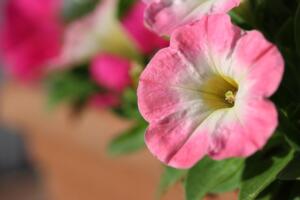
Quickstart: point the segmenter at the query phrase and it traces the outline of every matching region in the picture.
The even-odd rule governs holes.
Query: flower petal
[[[277,114],[276,109],[271,102],[263,100],[263,101],[253,102],[249,102],[240,114],[235,110],[226,109],[204,114],[199,113],[198,120],[188,120],[184,115],[172,116],[157,124],[152,124],[147,131],[146,136],[146,143],[151,152],[160,160],[173,167],[180,168],[188,168],[194,165],[200,159],[207,154],[213,158],[218,160],[233,157],[246,157],[251,155],[259,149],[263,147],[274,131],[277,123]]]
[[[92,13],[83,17],[83,18],[72,23],[66,27],[65,33],[63,41],[63,46],[60,55],[51,63],[51,67],[55,68],[60,67],[67,67],[84,63],[101,52],[111,53],[130,58],[136,58],[139,54],[133,42],[116,18],[117,0],[102,0],[97,6]]]
[[[131,65],[130,61],[124,58],[109,54],[100,54],[93,59],[90,69],[91,76],[94,81],[99,84],[99,86],[106,88],[115,92],[122,92],[125,88],[129,86],[131,82],[131,78],[130,77],[129,72]]]
[[[123,26],[132,37],[133,39],[136,43],[139,49],[142,53],[149,54],[154,52],[161,48],[168,46],[168,41],[158,36],[145,27],[143,19],[143,16],[145,8],[146,7],[144,3],[140,1],[137,1],[124,17],[122,18],[122,22]]]
[[[234,123],[225,123],[218,126],[221,131],[221,135],[227,135],[224,139],[224,148],[219,151],[215,152],[209,152],[208,154],[215,159],[223,159],[233,157],[247,157],[251,155],[264,146],[268,140],[275,130],[278,122],[276,109],[273,103],[272,103],[267,100],[261,100],[255,101],[251,100],[249,103],[245,105],[241,108],[236,109],[236,111]]]
[[[222,14],[213,15],[204,17],[199,21],[193,24],[185,26],[176,30],[173,34],[171,38],[171,47],[177,49],[191,62],[200,69],[206,70],[202,64],[204,59],[213,72],[235,77],[238,75],[234,73],[237,71],[228,70],[227,59],[231,57],[232,49],[241,35],[242,31],[231,23],[230,17],[226,15]]]
[[[165,48],[157,53],[142,74],[140,80],[138,90],[138,104],[140,112],[146,120],[150,122],[157,121],[162,118],[166,117],[170,114],[182,109],[183,108],[196,101],[200,105],[204,105],[201,101],[200,95],[196,88],[198,87],[202,80],[199,73],[192,64],[186,61],[185,58],[176,51],[171,48]],[[208,109],[203,106],[202,111],[206,111]]]
[[[276,91],[282,78],[284,68],[284,64],[283,59],[280,53],[276,47],[265,39],[261,33],[257,31],[252,31],[246,33],[237,43],[236,47],[233,54],[233,59],[235,62],[231,65],[244,71],[245,82],[247,82],[247,87],[251,87],[251,92],[249,93],[259,96],[269,97]],[[251,84],[251,86],[248,85]]]
[[[205,14],[220,13],[224,13],[235,7],[239,5],[240,0],[158,0],[154,1],[144,1],[149,4],[145,14],[145,20],[149,27],[155,32],[161,35],[169,35],[177,28],[181,26],[189,23],[194,22],[202,18]]]
[[[90,97],[88,101],[88,105],[90,105],[96,108],[109,108],[116,107],[120,105],[120,97],[113,93],[101,93],[97,94],[96,94]]]
[[[61,5],[59,0],[49,0],[45,2],[34,0],[9,0],[4,7],[4,18],[0,31],[0,47],[2,56],[5,63],[4,67],[8,72],[16,78],[22,81],[33,81],[39,79],[46,70],[45,67],[49,61],[58,55],[61,47],[62,25],[58,15]]]
[[[197,131],[198,126],[209,116],[210,112],[199,112],[199,110],[196,103],[195,105],[181,110],[164,118],[160,121],[151,124],[147,130],[145,138],[146,143],[151,152],[160,160],[165,163],[169,165],[174,167],[187,168],[193,165],[207,153],[207,149],[208,145],[209,135],[205,133],[201,133]],[[191,107],[195,110],[191,113]]]

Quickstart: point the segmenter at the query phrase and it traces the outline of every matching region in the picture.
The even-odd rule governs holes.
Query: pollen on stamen
[[[233,105],[235,101],[235,95],[233,91],[230,90],[226,92],[225,95],[225,101],[228,102],[228,103]]]

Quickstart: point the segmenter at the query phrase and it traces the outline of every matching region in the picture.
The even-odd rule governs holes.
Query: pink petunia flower
[[[37,79],[42,73],[47,62],[51,59],[59,54],[60,48],[60,39],[62,31],[62,27],[59,20],[60,0],[49,0],[45,1],[35,0],[8,0],[5,9],[3,26],[1,32],[1,36],[0,40],[2,52],[1,53],[5,62],[5,66],[9,73],[10,73],[17,78],[23,80],[28,80]]]
[[[233,157],[247,157],[263,147],[277,126],[277,114],[275,106],[266,98],[271,96],[277,89],[282,77],[284,66],[283,59],[276,47],[270,43],[257,31],[244,32],[232,24],[229,17],[224,14],[218,14],[205,17],[197,22],[180,28],[172,34],[170,47],[163,49],[157,53],[141,75],[138,90],[138,101],[140,112],[149,123],[145,138],[148,148],[161,161],[171,166],[179,168],[189,168],[206,155],[216,159],[223,159]]]
[[[101,0],[92,12],[78,20],[68,25],[66,28],[63,40],[63,46],[60,54],[52,63],[53,68],[64,68],[87,62],[93,57],[102,52],[107,52],[133,58],[137,57],[139,54],[134,45],[117,19],[117,6],[118,0]]]
[[[98,108],[104,108],[115,107],[119,105],[120,103],[120,97],[117,95],[113,93],[106,93],[102,94],[96,94],[90,97],[89,101],[88,102],[89,105]]]
[[[122,58],[118,56],[107,54],[102,54],[93,59],[90,70],[91,76],[99,85],[111,91],[120,93],[121,92],[132,83],[130,77],[129,72],[131,65],[130,61],[124,58]]]
[[[220,14],[228,12],[231,9],[239,5],[240,0],[144,0],[144,2],[148,4],[145,14],[145,21],[148,26],[155,32],[160,35],[169,35],[178,27],[200,19],[207,14]]]
[[[139,49],[142,53],[148,54],[153,52],[154,51],[164,47],[168,46],[168,41],[158,36],[154,33],[149,30],[145,27],[143,17],[146,6],[142,1],[137,1],[124,17],[123,16],[122,22],[123,26],[128,32],[132,37],[136,43]]]

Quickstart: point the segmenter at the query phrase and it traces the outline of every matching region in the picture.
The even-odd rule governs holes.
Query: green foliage
[[[118,7],[118,17],[121,18],[125,15],[126,15],[126,14],[134,4],[137,1],[135,0],[119,0]]]
[[[162,175],[161,176],[160,182],[158,190],[158,198],[160,198],[163,194],[167,192],[167,190],[173,186],[178,182],[182,180],[186,175],[187,174],[187,170],[181,170],[169,167],[165,167],[165,169]]]
[[[242,176],[244,168],[244,164],[242,164],[237,170],[234,174],[224,181],[219,183],[218,184],[218,185],[214,187],[214,188],[209,191],[209,193],[221,193],[233,191],[239,188],[240,188],[241,183],[242,179]]]
[[[87,99],[93,94],[102,90],[90,79],[87,68],[86,66],[81,66],[74,69],[68,71],[60,72],[51,75],[46,81],[46,85],[48,89],[49,97],[49,103],[50,107],[56,106],[58,104],[65,101],[75,105],[79,105],[84,104]]]
[[[299,182],[295,181],[279,181],[277,180],[270,185],[262,192],[259,195],[256,199],[263,200],[286,200],[284,199],[291,200],[299,200],[299,189],[300,187]]]
[[[275,181],[277,176],[289,163],[293,158],[294,152],[290,149],[288,145],[282,142],[283,141],[281,136],[275,136],[269,143],[262,151],[247,159],[242,179],[242,183],[240,192],[239,199],[244,200],[251,200],[256,199],[259,194],[271,184]]]
[[[282,180],[300,180],[300,154],[296,154],[293,159],[287,166],[278,176],[279,179]]]
[[[63,0],[63,3],[62,16],[65,22],[69,23],[88,14],[94,10],[96,8],[97,4],[101,2],[101,0]],[[122,18],[129,10],[134,4],[137,0],[118,0],[118,4],[117,13],[118,18]]]
[[[139,121],[133,128],[126,132],[120,135],[111,141],[108,147],[108,151],[111,155],[118,156],[120,155],[132,153],[144,147],[144,135],[147,125],[144,121]]]
[[[141,117],[137,105],[137,98],[136,91],[132,88],[128,88],[128,89],[124,91],[122,97],[121,96],[121,101],[122,103],[120,107],[114,109],[114,112],[120,116],[125,117],[123,118],[140,119]]]
[[[70,22],[75,20],[79,18],[84,16],[92,11],[101,0],[63,0],[63,5],[62,16],[65,22]]]
[[[244,164],[244,160],[236,158],[219,161],[214,161],[207,157],[203,159],[188,172],[186,181],[185,185],[186,195],[186,200],[197,200],[201,199],[208,193],[218,188],[224,189],[220,185],[227,182],[228,183],[231,178],[237,173],[239,173],[239,171]],[[234,181],[233,185],[237,185]]]

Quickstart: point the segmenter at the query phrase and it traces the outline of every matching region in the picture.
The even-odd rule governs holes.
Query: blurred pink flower
[[[103,52],[121,55],[126,57],[133,58],[137,57],[139,55],[135,46],[123,29],[117,18],[117,10],[118,0],[101,0],[92,12],[82,17],[68,25],[65,30],[63,38],[63,46],[60,55],[51,63],[51,68],[64,68],[88,62],[99,53]]]
[[[117,106],[120,104],[120,97],[113,93],[105,93],[103,94],[97,94],[90,97],[88,104],[95,107],[100,108],[116,107]]]
[[[180,26],[193,22],[200,19],[204,16],[208,14],[219,13],[226,13],[231,9],[239,5],[240,0],[144,0],[145,3],[148,4],[145,14],[145,21],[148,26],[155,32],[160,35],[170,35],[172,32],[174,30]]]
[[[189,168],[206,155],[216,159],[223,159],[233,157],[247,157],[263,147],[274,131],[278,122],[276,109],[273,103],[267,100],[277,89],[282,78],[284,67],[283,59],[276,47],[265,39],[262,34],[257,31],[244,32],[231,23],[229,16],[222,14],[204,17],[199,21],[179,28],[172,34],[170,47],[160,50],[154,57],[141,75],[138,90],[138,102],[140,111],[144,118],[150,123],[145,136],[146,143],[151,152],[162,161],[173,167],[182,168]]]
[[[137,1],[133,6],[123,18],[122,23],[125,28],[132,37],[135,40],[136,44],[141,52],[146,54],[154,52],[154,51],[167,46],[168,45],[168,41],[158,36],[146,28],[144,24],[144,18],[143,18],[146,5],[141,1]]]
[[[4,23],[1,32],[1,47],[4,61],[7,71],[17,78],[23,80],[29,80],[36,79],[43,73],[43,68],[50,59],[58,55],[60,48],[60,40],[62,31],[62,27],[58,19],[60,7],[60,0],[8,0],[4,14]]]
[[[122,58],[118,56],[107,54],[101,54],[93,59],[90,70],[91,76],[99,85],[111,91],[120,93],[121,92],[127,87],[131,84],[131,79],[129,73],[129,72],[131,65],[130,61],[124,58]]]

